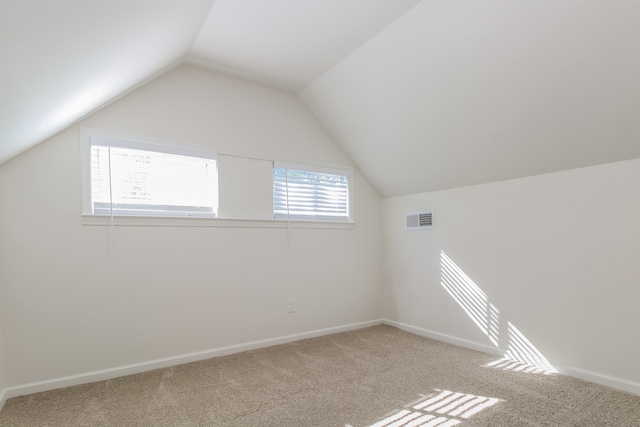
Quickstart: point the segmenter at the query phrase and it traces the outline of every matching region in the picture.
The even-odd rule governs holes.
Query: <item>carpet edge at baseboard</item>
[[[383,323],[411,333],[440,341],[466,348],[483,352],[501,357],[504,355],[504,351],[500,349],[472,341],[449,335],[426,329],[412,325],[387,319],[383,319]]]
[[[576,378],[612,388],[617,390],[626,392],[640,396],[640,383],[621,378],[570,366],[556,365],[556,367],[561,374],[567,375]]]
[[[8,398],[7,395],[7,388],[3,388],[5,389],[0,390],[0,410],[1,412]]]
[[[382,319],[373,320],[354,323],[261,340],[179,355],[127,365],[88,372],[57,378],[4,388],[0,393],[0,411],[8,399],[15,397],[83,384],[91,383],[183,364],[263,348],[327,335],[355,330],[377,325],[384,323]]]
[[[640,396],[640,383],[625,379],[597,372],[560,364],[552,363],[561,374],[569,376]],[[382,323],[422,336],[466,348],[483,352],[501,357],[505,354],[504,350],[476,342],[445,334],[408,324],[387,319],[383,319]]]
[[[359,329],[381,324],[386,324],[422,336],[466,348],[494,355],[500,357],[504,356],[504,350],[493,347],[487,345],[388,319],[377,319],[368,321],[360,322],[267,339],[185,354],[128,365],[100,370],[4,388],[0,392],[0,411],[4,406],[5,402],[10,398],[82,384],[96,382],[197,361],[301,340]],[[557,369],[563,374],[640,396],[640,383],[588,370],[568,366],[556,365]]]

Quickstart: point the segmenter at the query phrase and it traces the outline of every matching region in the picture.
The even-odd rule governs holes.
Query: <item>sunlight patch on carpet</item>
[[[551,363],[542,354],[514,325],[508,322],[508,333],[509,337],[508,348],[503,358],[487,364],[483,366],[497,369],[528,373],[533,373],[549,375],[558,373]]]
[[[436,393],[426,396],[418,402],[413,404],[409,409],[400,410],[368,427],[449,427],[458,425],[476,414],[497,404],[501,399],[487,397],[436,389]]]

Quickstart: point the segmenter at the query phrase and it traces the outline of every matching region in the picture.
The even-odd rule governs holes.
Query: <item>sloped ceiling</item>
[[[0,0],[0,164],[54,134],[77,120],[175,64],[186,62],[297,93],[384,197],[481,183],[640,157],[640,0],[196,0]]]
[[[294,92],[302,89],[418,3],[419,0],[368,0],[364,1],[342,0],[216,0],[210,14],[192,48],[191,54],[205,61],[212,70],[241,77]]]
[[[215,0],[80,0],[0,0],[0,164],[58,132],[101,106],[167,69],[184,61],[238,77],[294,91],[307,85],[417,3],[419,0]]]
[[[49,0],[27,0],[21,1],[1,0],[0,8],[0,163],[62,130],[75,121],[174,63],[187,54],[209,11],[213,0],[153,1]]]
[[[304,90],[301,97],[384,197],[501,180],[640,157],[640,1],[467,1],[447,0],[422,2]]]

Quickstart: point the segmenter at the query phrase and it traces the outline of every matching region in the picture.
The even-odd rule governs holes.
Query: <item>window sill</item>
[[[245,228],[320,229],[343,229],[348,230],[356,228],[354,223],[336,222],[300,221],[272,220],[242,219],[211,218],[169,217],[126,216],[113,216],[113,226],[142,226],[165,227],[212,227]],[[99,215],[82,215],[82,224],[88,226],[108,226],[112,224],[111,217]]]

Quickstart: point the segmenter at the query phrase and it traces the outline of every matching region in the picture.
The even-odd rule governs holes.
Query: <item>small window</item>
[[[349,182],[349,170],[338,170],[297,165],[290,165],[275,163],[273,171],[273,203],[274,219],[305,221],[327,221],[350,222]]]
[[[90,201],[87,213],[95,215],[158,216],[181,217],[215,217],[217,209],[217,178],[216,161],[214,156],[174,147],[97,137],[90,137]]]

